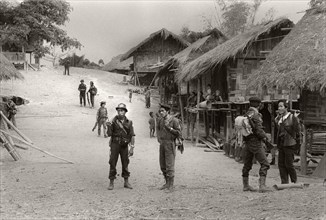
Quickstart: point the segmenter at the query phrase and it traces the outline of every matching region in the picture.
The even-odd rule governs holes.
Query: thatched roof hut
[[[121,62],[121,57],[124,55],[122,54],[115,57],[113,57],[111,61],[103,66],[102,69],[102,70],[111,72],[122,71],[130,71],[130,66],[133,62],[133,58],[131,57],[126,60],[122,61]]]
[[[159,73],[160,74],[164,73],[166,71],[171,68],[178,68],[178,70],[181,70],[184,65],[195,59],[204,53],[210,50],[220,44],[221,44],[227,40],[225,36],[222,32],[215,28],[206,36],[200,39],[199,39],[183,50],[171,57],[162,68]],[[177,81],[181,81],[179,72],[176,75],[176,79]]]
[[[12,79],[21,79],[25,78],[23,76],[14,66],[1,52],[0,55],[0,81],[4,81]]]
[[[188,81],[197,77],[204,74],[230,58],[234,58],[240,53],[246,55],[246,51],[248,51],[254,42],[258,40],[262,37],[275,29],[282,27],[282,28],[291,27],[293,26],[293,22],[286,18],[280,18],[266,24],[258,25],[246,32],[241,34],[234,37],[222,44],[209,51],[188,64],[182,69],[180,79]]]
[[[136,46],[132,48],[126,53],[122,56],[121,60],[125,60],[132,56],[136,52],[144,45],[146,44],[158,36],[166,40],[169,38],[171,38],[178,42],[184,47],[190,46],[189,45],[189,43],[177,35],[171,32],[164,28],[160,30],[151,34],[151,35]]]
[[[261,68],[248,78],[248,84],[253,88],[257,88],[257,86],[272,86],[277,85],[281,87],[294,87],[307,88],[311,90],[320,90],[326,87],[326,6],[325,5],[308,10],[301,20],[299,21],[291,31],[274,49],[267,57]]]

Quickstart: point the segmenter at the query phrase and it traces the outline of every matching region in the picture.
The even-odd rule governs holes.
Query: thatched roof
[[[261,86],[265,85],[270,86],[278,85],[284,87],[293,87],[308,88],[311,90],[320,90],[326,87],[326,7],[324,3],[324,7],[320,7],[307,11],[303,18],[301,19],[291,31],[273,50],[267,57],[260,69],[252,74],[248,79],[248,83],[251,88],[257,88],[257,85]]]
[[[151,35],[136,46],[128,51],[129,52],[125,53],[121,59],[121,60],[125,60],[132,56],[133,56],[134,53],[144,45],[152,40],[156,37],[160,37],[164,39],[165,40],[169,38],[172,38],[178,42],[183,46],[185,47],[189,46],[189,43],[177,35],[171,32],[164,28],[160,30],[151,34]]]
[[[182,69],[183,66],[187,63],[191,61],[220,44],[221,44],[227,40],[227,39],[223,34],[222,32],[215,28],[210,33],[210,34],[204,37],[199,39],[183,50],[171,57],[159,72],[159,74],[161,74],[165,71],[171,68],[175,68]],[[180,74],[176,73],[176,80]]]
[[[121,70],[126,71],[130,70],[130,66],[133,62],[133,58],[131,57],[126,60],[122,61],[120,61],[120,60],[123,55],[123,54],[113,57],[111,61],[103,66],[101,70],[113,72],[117,70]]]
[[[206,73],[211,69],[222,63],[230,58],[234,58],[238,53],[246,51],[261,35],[267,34],[271,31],[277,28],[284,27],[293,27],[293,22],[286,18],[280,18],[265,24],[256,26],[246,32],[236,36],[199,57],[185,66],[181,72],[181,78],[186,81],[188,81],[201,75]]]
[[[12,79],[21,79],[25,78],[23,76],[13,65],[1,52],[0,55],[0,81],[4,81]]]

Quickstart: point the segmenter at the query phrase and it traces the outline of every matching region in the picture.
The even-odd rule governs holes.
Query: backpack
[[[242,136],[246,137],[253,133],[253,129],[250,123],[249,118],[248,116],[237,116],[235,119],[235,124],[234,124],[236,132],[241,134]]]

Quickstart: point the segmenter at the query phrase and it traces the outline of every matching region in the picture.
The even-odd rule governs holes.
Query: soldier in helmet
[[[80,105],[82,108],[82,104],[83,104],[85,108],[86,104],[86,92],[87,88],[85,84],[84,85],[84,80],[82,80],[84,79],[80,80],[80,83],[78,89],[80,93],[79,95],[80,101]]]
[[[252,128],[253,133],[248,135],[244,137],[245,146],[243,149],[243,157],[244,165],[242,170],[243,184],[243,191],[257,191],[249,185],[249,172],[252,168],[253,162],[253,158],[256,158],[260,164],[259,177],[260,175],[259,182],[259,191],[262,192],[270,191],[270,189],[266,187],[266,180],[267,172],[270,167],[268,160],[267,160],[265,151],[263,146],[263,142],[266,142],[268,138],[266,134],[263,129],[262,122],[262,116],[259,112],[259,108],[261,104],[261,100],[257,97],[252,97],[249,99],[250,107],[246,115]]]
[[[157,126],[157,137],[160,144],[159,158],[160,166],[162,172],[165,179],[165,184],[160,188],[161,190],[165,189],[172,190],[174,183],[174,177],[175,167],[174,169],[175,162],[176,150],[176,146],[175,142],[176,138],[181,136],[181,129],[180,125],[179,120],[170,115],[170,106],[161,103],[159,111],[161,117],[158,121]]]
[[[135,139],[135,135],[132,121],[127,118],[126,114],[128,111],[125,104],[121,103],[116,107],[117,114],[108,125],[108,130],[107,134],[111,137],[110,144],[110,158],[109,162],[110,166],[109,176],[110,182],[108,190],[113,190],[114,186],[114,180],[117,174],[116,167],[119,156],[120,154],[122,166],[122,176],[124,179],[124,187],[129,189],[133,189],[128,180],[130,173],[128,169],[129,160],[129,156],[132,156],[134,147]]]

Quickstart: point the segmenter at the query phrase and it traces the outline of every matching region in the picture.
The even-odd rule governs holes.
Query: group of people
[[[254,157],[260,164],[259,177],[259,191],[262,192],[271,191],[266,185],[267,170],[268,172],[270,165],[266,156],[266,152],[264,147],[264,143],[267,143],[269,138],[263,129],[262,122],[262,116],[259,112],[261,104],[261,100],[256,97],[249,98],[250,107],[245,116],[248,117],[252,129],[252,133],[243,137],[244,145],[242,150],[242,154],[244,165],[242,170],[243,186],[243,191],[257,191],[249,185],[249,172],[252,168]],[[294,156],[299,147],[300,129],[300,125],[298,117],[299,113],[292,114],[289,110],[289,106],[287,100],[278,100],[278,114],[275,120],[275,122],[278,128],[277,139],[277,147],[279,151],[278,164],[279,171],[282,185],[289,183],[289,176],[292,183],[297,183],[297,175],[293,164],[294,160]]]
[[[128,180],[130,175],[128,167],[129,163],[129,157],[133,155],[135,143],[135,133],[132,121],[125,116],[128,110],[124,103],[120,103],[116,108],[117,114],[114,118],[106,123],[107,130],[106,133],[109,138],[110,136],[110,157],[109,162],[110,166],[109,173],[109,181],[110,179],[108,190],[114,190],[114,181],[116,178],[117,172],[116,167],[119,156],[120,155],[122,167],[122,176],[124,179],[124,187],[132,190],[132,187]],[[178,119],[170,114],[170,106],[161,104],[159,109],[158,116],[155,121],[153,112],[149,113],[151,118],[149,121],[150,127],[150,136],[154,138],[155,128],[157,133],[157,139],[160,145],[159,156],[159,164],[165,180],[165,182],[160,189],[173,190],[174,182],[176,148],[176,139],[181,137],[181,125]]]
[[[83,80],[84,79],[80,80],[80,83],[78,87],[80,103],[81,108],[83,105],[85,108],[86,104],[86,94],[87,96],[87,101],[91,108],[94,108],[95,97],[97,93],[97,89],[95,86],[93,81],[90,81],[90,87],[87,92],[87,87]]]

